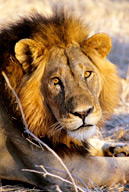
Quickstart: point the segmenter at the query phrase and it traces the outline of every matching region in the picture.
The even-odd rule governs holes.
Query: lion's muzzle
[[[81,118],[83,122],[84,127],[85,125],[85,119],[89,114],[93,112],[94,108],[95,107],[89,107],[87,110],[83,111],[78,111],[73,113],[73,115],[77,116]]]

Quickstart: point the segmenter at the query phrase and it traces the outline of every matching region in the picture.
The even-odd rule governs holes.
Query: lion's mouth
[[[88,129],[93,126],[95,126],[90,124],[84,125],[84,124],[79,127],[73,130],[70,130],[74,132],[75,131],[80,130],[78,129],[88,128]]]

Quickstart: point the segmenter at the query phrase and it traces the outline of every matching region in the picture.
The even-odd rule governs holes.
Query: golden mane
[[[45,22],[44,23],[40,22],[42,23],[39,22],[38,31],[34,34],[33,39],[43,44],[43,46],[44,46],[49,49],[54,46],[56,45],[65,47],[73,42],[75,42],[79,44],[85,40],[86,40],[89,34],[89,28],[87,24],[86,26],[80,18],[78,19],[74,17],[70,16],[69,17],[61,13],[57,13],[59,14],[56,14],[51,17],[47,18]],[[36,20],[42,20],[41,15],[37,16],[36,15]]]
[[[100,94],[100,101],[101,107],[103,111],[103,117],[102,122],[112,113],[114,108],[118,103],[120,90],[119,79],[117,75],[117,71],[114,65],[104,59],[106,58],[99,54],[95,48],[89,49],[88,46],[83,42],[87,41],[89,34],[89,30],[88,26],[84,24],[81,20],[74,17],[68,17],[63,14],[57,14],[49,18],[45,18],[40,15],[36,15],[28,19],[18,23],[17,26],[14,26],[14,33],[17,29],[20,31],[23,27],[28,30],[30,34],[26,36],[26,34],[20,39],[30,38],[28,39],[33,40],[36,42],[33,49],[37,48],[39,45],[44,48],[43,55],[39,55],[38,50],[33,54],[31,49],[29,54],[27,51],[27,56],[31,54],[33,55],[33,62],[32,57],[24,63],[25,65],[25,71],[27,68],[27,62],[32,61],[32,65],[34,69],[32,71],[29,65],[28,70],[31,70],[31,75],[23,77],[21,84],[18,86],[15,80],[18,76],[18,74],[14,75],[14,73],[10,74],[10,80],[12,77],[12,82],[13,86],[16,90],[21,101],[23,109],[29,128],[33,133],[39,137],[46,137],[44,136],[52,137],[53,142],[56,143],[60,142],[66,143],[68,146],[71,140],[64,132],[63,136],[58,137],[57,134],[48,135],[48,130],[54,117],[50,112],[47,106],[46,101],[44,94],[42,90],[42,86],[41,82],[43,81],[44,71],[45,67],[46,67],[51,48],[58,46],[64,48],[73,43],[78,45],[82,50],[92,61],[99,71],[102,82],[102,90]],[[25,47],[21,44],[20,51],[26,52]],[[20,40],[18,36],[15,40],[15,44],[19,39]],[[10,69],[6,67],[7,75]],[[11,57],[15,59],[15,55],[12,54]],[[26,59],[24,56],[20,60]],[[12,61],[10,61],[10,66],[12,65]],[[17,27],[21,25],[20,29]],[[99,125],[100,127],[101,123],[100,121]],[[21,63],[23,66],[23,61]]]
[[[101,92],[100,97],[100,102],[103,112],[103,118],[102,122],[112,113],[117,104],[119,99],[118,95],[120,90],[119,79],[117,75],[117,71],[115,66],[100,56],[95,49],[88,50],[81,44],[85,41],[89,34],[88,27],[84,25],[78,20],[71,18],[66,19],[61,17],[55,17],[54,19],[55,23],[49,19],[47,24],[39,24],[39,30],[33,37],[34,40],[41,43],[47,48],[46,57],[44,54],[44,63],[40,64],[40,60],[37,68],[32,76],[21,91],[20,97],[22,104],[30,130],[38,136],[43,136],[47,135],[47,129],[50,124],[52,118],[50,114],[46,108],[45,99],[42,97],[40,89],[41,85],[42,76],[44,69],[47,64],[47,55],[51,47],[53,47],[56,45],[65,47],[73,42],[79,44],[83,47],[83,51],[85,50],[86,55],[91,59],[94,64],[98,69],[100,74],[101,74],[100,79],[101,77],[103,83]],[[57,135],[53,140],[58,142]],[[33,91],[36,87],[35,94]],[[67,140],[65,136],[63,139]],[[103,123],[100,122],[99,126]],[[54,138],[54,133],[53,136]]]

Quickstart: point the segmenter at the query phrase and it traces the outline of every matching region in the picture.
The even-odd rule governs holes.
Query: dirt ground
[[[112,49],[108,57],[109,60],[114,63],[118,66],[120,76],[125,79],[121,79],[123,91],[121,97],[121,101],[118,108],[115,110],[111,120],[107,122],[102,132],[102,137],[107,138],[105,139],[111,140],[129,142],[129,72],[128,68],[129,64],[129,0],[70,0],[72,1],[66,0],[31,0],[0,0],[0,28],[2,28],[10,22],[14,22],[24,15],[28,15],[36,11],[43,14],[47,15],[52,14],[51,7],[53,3],[57,3],[66,7],[71,7],[72,10],[74,6],[74,14],[77,14],[84,19],[84,22],[88,23],[91,29],[91,35],[98,32],[104,32],[110,35],[112,39]],[[123,186],[119,185],[109,189],[94,187],[94,191],[129,191],[128,186]],[[19,186],[15,188],[10,186],[0,187],[0,191],[41,191],[34,189],[26,189]]]

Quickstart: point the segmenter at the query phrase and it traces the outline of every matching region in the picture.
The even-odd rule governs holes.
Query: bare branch
[[[55,174],[49,173],[42,164],[41,166],[40,164],[41,169],[42,167],[43,172],[41,171],[26,169],[22,169],[22,171],[34,172],[35,173],[42,174],[44,177],[49,176],[56,178],[71,185],[73,185],[73,183]],[[85,192],[83,189],[76,185],[77,189],[78,189],[82,192]]]
[[[89,191],[88,187],[87,186],[84,181],[75,175],[73,174],[71,174],[72,176],[78,180],[83,184],[87,191]],[[52,170],[66,174],[66,172],[55,168],[46,167],[46,166],[44,167],[50,170]],[[37,165],[36,165],[36,167],[41,167]]]

